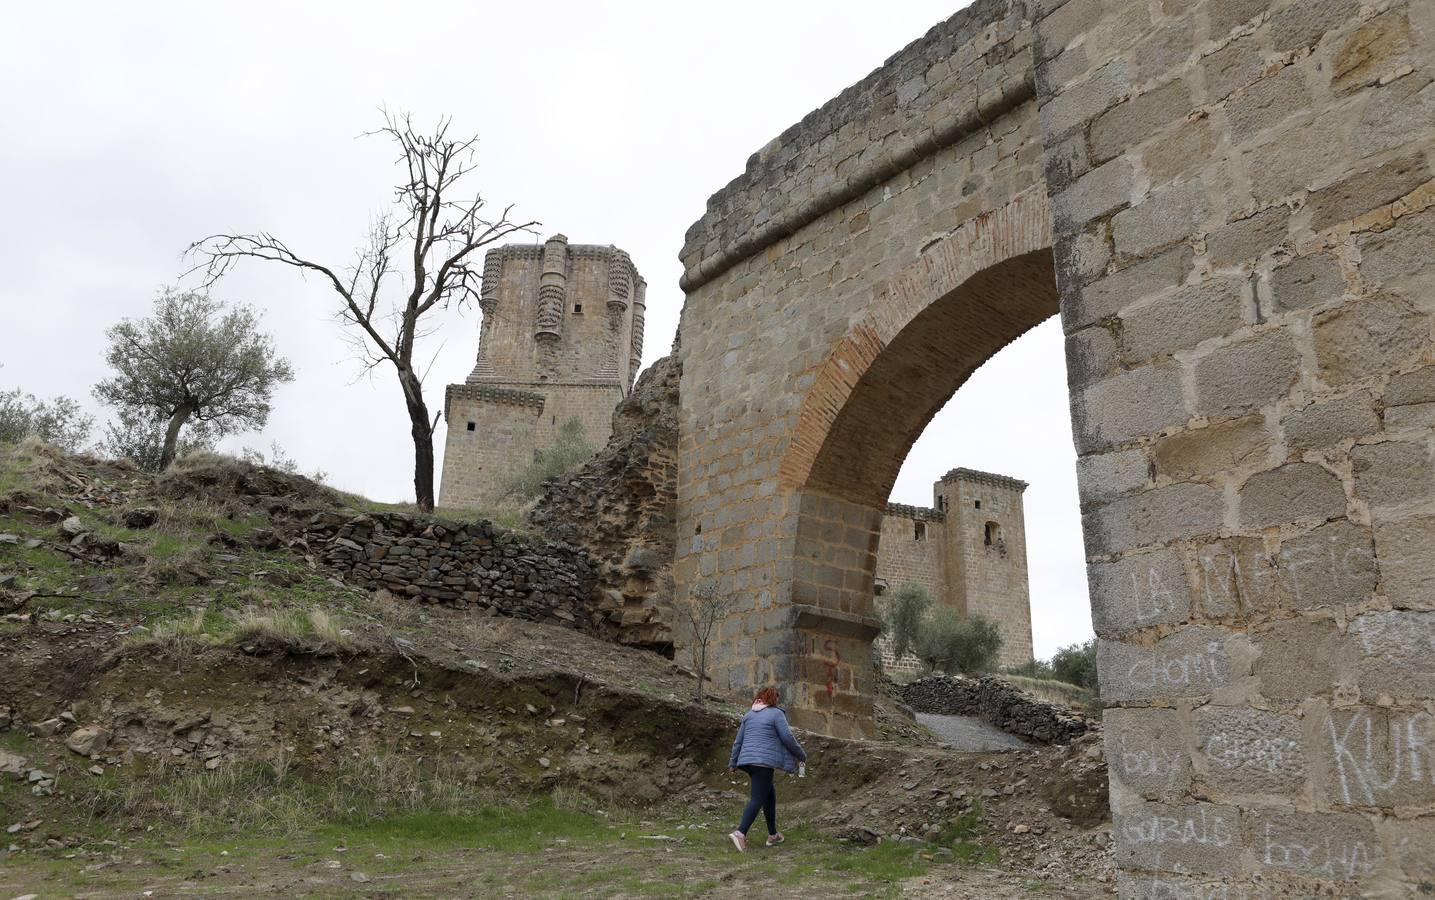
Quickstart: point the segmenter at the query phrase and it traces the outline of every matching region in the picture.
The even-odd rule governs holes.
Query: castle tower
[[[933,486],[936,508],[945,514],[941,551],[946,595],[952,598],[963,615],[981,615],[997,623],[1003,639],[999,662],[1006,667],[1032,661],[1033,653],[1023,499],[1027,483],[1007,476],[956,467]]]
[[[561,233],[540,244],[507,245],[490,250],[485,257],[479,304],[483,315],[476,364],[463,384],[449,385],[444,402],[448,430],[438,504],[453,508],[482,507],[498,498],[508,478],[552,445],[564,423],[577,419],[589,444],[601,447],[610,435],[613,409],[633,385],[641,358],[646,285],[626,253],[612,246],[571,244]]]
[[[1024,523],[1023,494],[1028,484],[1012,477],[956,467],[934,484],[934,506],[930,508],[890,503],[883,518],[876,569],[878,592],[893,590],[907,583],[925,588],[936,604],[947,606],[962,615],[982,615],[996,623],[1003,638],[999,659],[1000,666],[1017,666],[1033,659],[1029,588]],[[919,665],[911,656],[897,661],[883,644],[884,664],[890,672],[915,671]]]

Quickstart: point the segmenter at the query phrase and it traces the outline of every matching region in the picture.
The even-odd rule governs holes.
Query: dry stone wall
[[[303,539],[327,566],[341,573],[346,580],[372,590],[385,589],[396,595],[422,602],[477,609],[537,621],[545,621],[603,635],[612,633],[603,614],[597,609],[598,567],[581,549],[514,533],[486,521],[466,522],[420,519],[398,513],[377,513],[346,517],[332,512],[315,515],[305,527]]]
[[[897,695],[915,711],[943,715],[976,716],[1009,733],[1045,744],[1065,744],[1087,732],[1093,726],[1089,720],[1066,707],[1036,699],[1008,682],[993,676],[984,676],[978,679],[936,675],[916,680],[896,688]]]

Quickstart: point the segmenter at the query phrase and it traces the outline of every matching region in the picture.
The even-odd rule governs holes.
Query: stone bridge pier
[[[872,734],[872,585],[881,509],[904,456],[927,422],[976,367],[1021,333],[1059,311],[1062,319],[1106,729],[1121,897],[1407,896],[1435,892],[1435,231],[1435,7],[1427,0],[977,0],[752,155],[745,172],[713,197],[685,242],[677,579],[680,594],[708,584],[737,599],[718,646],[720,679],[735,688],[781,683],[798,725],[839,735]]]

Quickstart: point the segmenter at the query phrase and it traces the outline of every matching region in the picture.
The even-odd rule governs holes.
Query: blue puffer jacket
[[[742,720],[730,756],[729,768],[735,768],[745,765],[759,765],[790,772],[796,771],[798,761],[806,761],[807,755],[790,730],[785,714],[779,707],[767,707],[746,714]]]

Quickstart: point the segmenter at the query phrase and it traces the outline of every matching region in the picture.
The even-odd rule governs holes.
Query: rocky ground
[[[722,839],[746,792],[724,768],[739,705],[732,697],[692,703],[693,675],[678,662],[561,627],[411,601],[346,585],[290,540],[314,509],[358,504],[306,483],[221,461],[156,480],[119,466],[0,447],[0,634],[0,828],[0,895],[223,893],[293,890],[309,893],[639,896],[644,894],[734,896],[775,878],[779,896],[809,896],[824,885],[933,896],[953,885],[993,884],[970,896],[1096,896],[1111,880],[1104,766],[1094,732],[1067,746],[964,754],[945,749],[894,699],[879,708],[882,741],[860,742],[805,736],[813,757],[807,778],[782,780],[783,814],[801,840],[777,853],[735,857]]]
[[[931,732],[943,746],[959,751],[972,752],[1011,749],[1026,749],[1030,746],[1020,738],[999,729],[976,716],[962,716],[916,713],[916,721]]]

